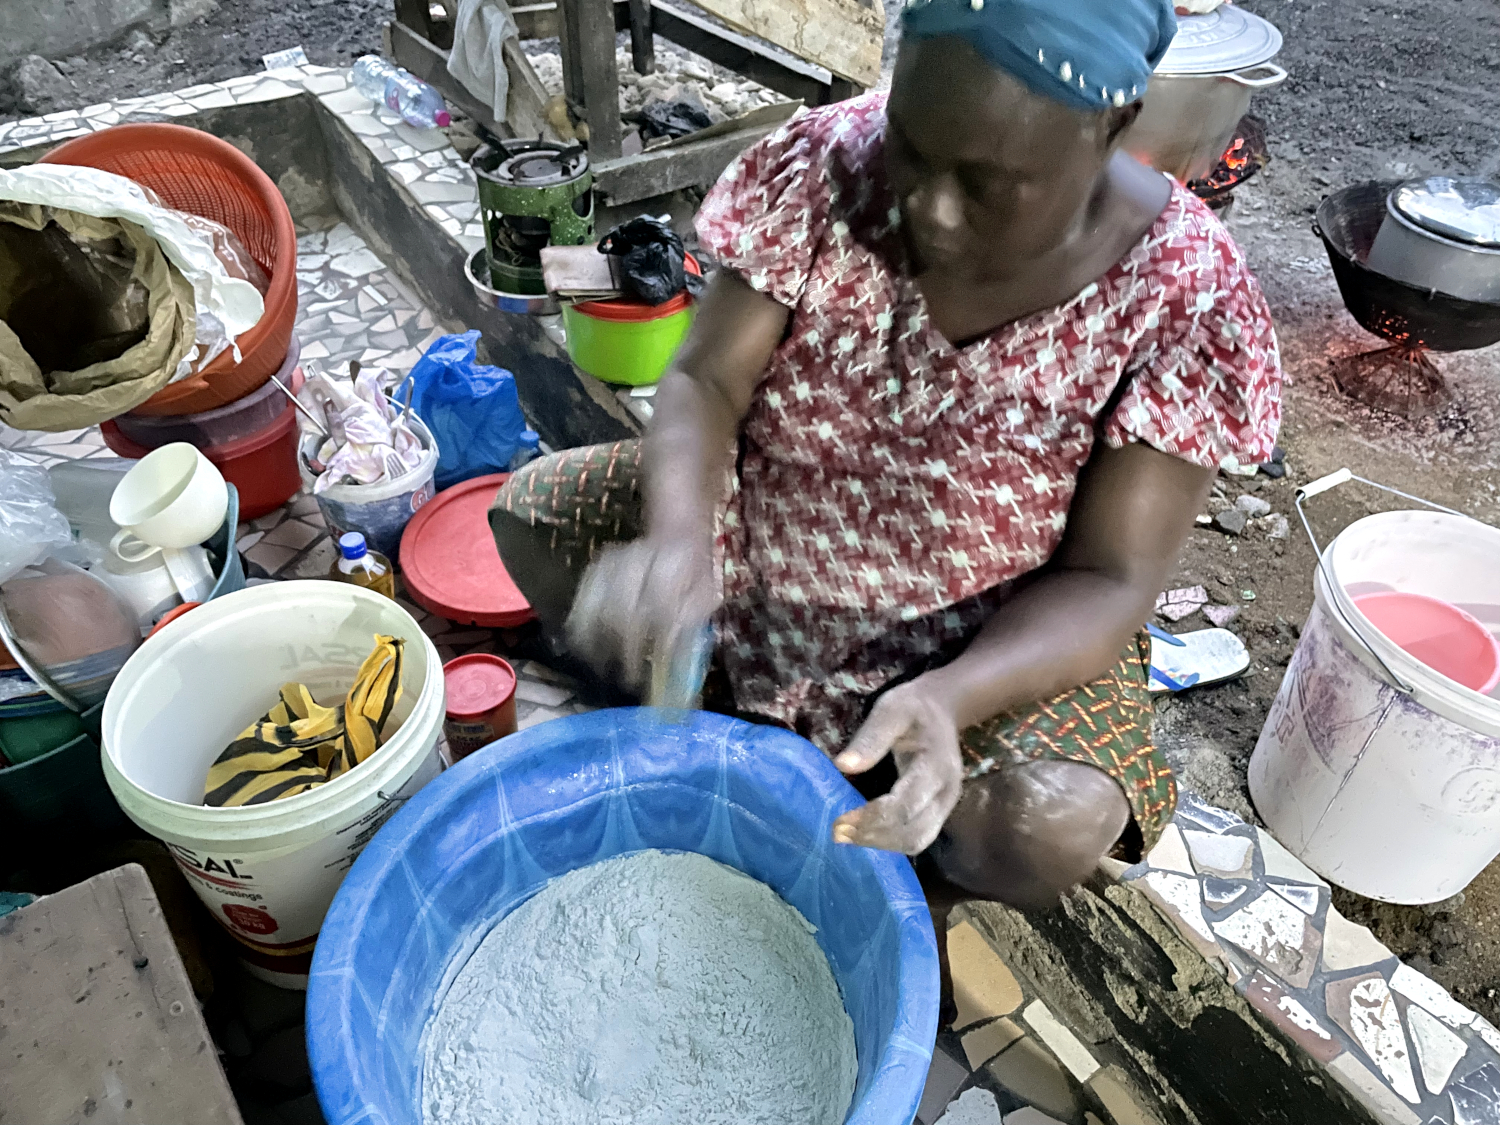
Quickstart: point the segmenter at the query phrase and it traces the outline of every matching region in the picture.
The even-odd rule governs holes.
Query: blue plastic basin
[[[308,1048],[319,1100],[328,1125],[420,1125],[422,1034],[451,980],[493,925],[555,877],[595,862],[649,848],[699,852],[766,882],[815,925],[854,1026],[860,1071],[847,1125],[905,1125],[913,1119],[928,1071],[938,1012],[938,967],[929,912],[909,862],[900,855],[831,844],[831,823],[861,800],[822,752],[792,733],[695,711],[678,724],[664,724],[650,710],[599,711],[543,723],[472,754],[422,790],[379,831],[350,870],[327,915],[314,955],[307,1000]]]

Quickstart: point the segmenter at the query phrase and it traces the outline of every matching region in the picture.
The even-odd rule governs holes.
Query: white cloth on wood
[[[504,41],[520,35],[506,0],[458,0],[453,47],[449,55],[447,70],[471,93],[491,108],[495,120],[502,123],[506,117],[509,77],[503,54]]]

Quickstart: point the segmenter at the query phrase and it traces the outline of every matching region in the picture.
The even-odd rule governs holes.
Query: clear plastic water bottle
[[[427,128],[451,125],[451,118],[441,94],[434,88],[403,69],[376,55],[367,55],[357,59],[351,71],[354,87],[366,97],[400,114],[404,121],[414,127]]]

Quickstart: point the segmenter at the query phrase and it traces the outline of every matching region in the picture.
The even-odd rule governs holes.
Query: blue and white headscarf
[[[1150,76],[1172,42],[1177,27],[1173,0],[914,0],[903,16],[903,34],[912,40],[953,36],[967,41],[987,62],[1019,80],[1035,93],[1086,111],[1122,106],[1144,96]]]

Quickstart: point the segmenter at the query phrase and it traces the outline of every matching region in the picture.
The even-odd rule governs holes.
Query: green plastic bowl
[[[692,306],[656,320],[629,322],[604,320],[583,311],[577,306],[564,306],[563,314],[570,357],[581,370],[605,382],[633,386],[653,384],[659,381],[690,327],[693,316]]]
[[[75,713],[64,709],[52,713],[20,718],[0,719],[0,764],[4,766],[20,765],[51,752],[85,733],[84,725]]]
[[[656,307],[631,298],[564,304],[563,315],[570,357],[581,370],[605,382],[632,386],[649,385],[659,381],[691,325],[695,310],[691,296],[685,291]],[[691,255],[685,255],[685,268],[690,274],[701,275],[701,267]]]
[[[64,851],[87,845],[91,841],[118,834],[130,828],[130,823],[118,805],[102,773],[100,727],[103,703],[76,717],[84,730],[76,737],[26,762],[0,769],[0,856],[22,847]]]

